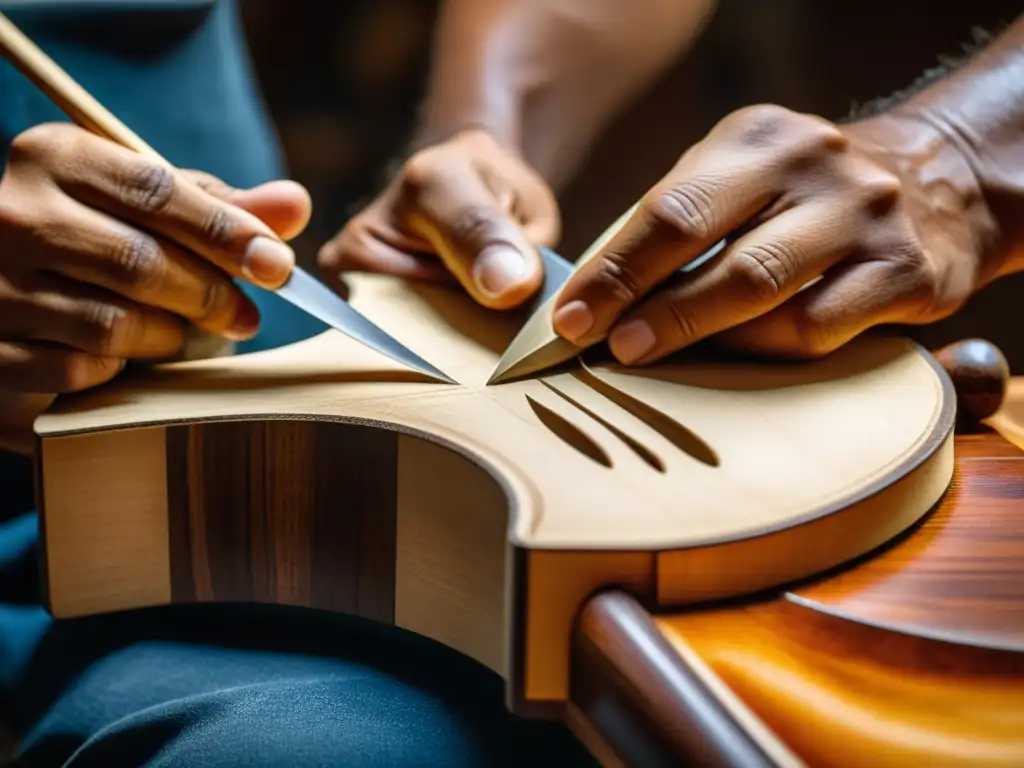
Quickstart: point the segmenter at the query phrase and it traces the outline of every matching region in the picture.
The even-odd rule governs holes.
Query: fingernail
[[[258,310],[254,305],[247,301],[240,301],[235,316],[232,321],[231,327],[227,335],[235,340],[245,340],[249,339],[258,331],[260,322],[260,315]]]
[[[517,283],[526,270],[526,260],[518,250],[506,245],[493,245],[486,248],[480,253],[474,266],[474,280],[481,290],[491,295],[500,295]]]
[[[614,355],[625,364],[630,364],[642,358],[652,350],[656,342],[655,334],[648,323],[642,320],[632,320],[614,329],[609,338],[609,345]]]
[[[289,275],[294,264],[294,254],[291,248],[284,243],[265,237],[255,237],[249,244],[246,250],[243,265],[243,271],[247,277],[258,283],[276,285],[282,282]]]
[[[589,308],[584,302],[577,300],[568,303],[556,311],[553,316],[553,323],[557,332],[564,337],[571,341],[575,341],[590,331],[593,325],[593,316]]]

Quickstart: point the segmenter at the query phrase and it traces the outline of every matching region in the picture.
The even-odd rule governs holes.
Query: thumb
[[[508,309],[522,304],[540,288],[543,276],[543,267],[538,251],[473,169],[463,165],[451,164],[439,172],[407,174],[404,179],[395,214],[408,229],[428,242],[456,278],[477,302],[489,308]]]
[[[187,170],[183,172],[187,178],[211,195],[245,210],[259,218],[284,240],[288,241],[299,235],[306,227],[311,217],[312,207],[310,196],[303,186],[290,180],[277,180],[268,182],[249,189],[237,189],[209,174],[199,171]]]

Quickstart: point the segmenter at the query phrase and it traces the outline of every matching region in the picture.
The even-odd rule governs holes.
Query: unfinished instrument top
[[[865,337],[823,360],[795,365],[694,360],[639,369],[578,365],[531,379],[486,387],[494,365],[525,319],[480,308],[454,288],[410,284],[387,277],[362,275],[352,278],[352,303],[381,327],[456,379],[459,387],[431,382],[334,331],[279,349],[243,356],[164,365],[79,396],[63,398],[36,423],[40,436],[151,424],[193,422],[216,419],[305,417],[372,422],[445,443],[476,460],[502,479],[513,508],[511,539],[530,547],[663,549],[745,538],[798,524],[850,505],[900,478],[934,453],[951,433],[953,406],[945,376],[927,353],[903,339]],[[937,497],[950,479],[940,471],[930,492]]]
[[[940,498],[952,480],[955,397],[948,377],[930,354],[901,338],[864,337],[819,361],[793,365],[689,359],[629,370],[575,360],[532,377],[488,386],[495,364],[528,318],[481,308],[457,288],[415,284],[384,276],[352,276],[350,299],[359,311],[459,382],[438,384],[333,330],[293,345],[245,356],[168,364],[57,402],[37,423],[49,604],[55,615],[68,616],[197,599],[268,600],[381,617],[366,607],[380,598],[384,619],[465,652],[505,676],[510,704],[522,714],[565,701],[569,691],[569,641],[576,612],[585,598],[606,584],[624,585],[663,606],[750,593],[825,571],[884,544],[919,520]],[[213,421],[353,422],[399,433],[393,442],[338,430],[339,436],[369,444],[315,443],[306,454],[285,435],[258,446],[226,442],[234,475],[203,446]],[[362,561],[349,530],[312,542],[317,520],[349,519],[357,514],[361,531],[390,519],[379,568],[354,580],[345,568]],[[296,488],[351,484],[353,493],[297,492]],[[332,584],[344,595],[373,592],[373,600],[337,603]],[[349,465],[363,454],[381,462],[380,473],[364,461],[358,477]],[[242,529],[220,530],[235,520],[252,521],[255,539]],[[253,505],[253,494],[273,497]]]

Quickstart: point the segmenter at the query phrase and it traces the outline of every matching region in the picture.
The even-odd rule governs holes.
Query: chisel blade
[[[487,383],[491,385],[510,381],[547,370],[570,360],[583,352],[582,348],[558,336],[553,329],[552,317],[558,292],[578,266],[598,252],[632,212],[632,208],[595,242],[575,267],[550,250],[540,248],[546,271],[544,287],[532,313],[499,360]],[[717,243],[696,259],[682,267],[678,272],[685,273],[695,270],[719,253],[726,245],[726,238]]]
[[[275,292],[286,300],[344,334],[424,375],[445,383],[457,383],[444,373],[417,355],[374,324],[321,282],[299,267],[294,267],[289,280]]]
[[[529,318],[499,360],[487,383],[489,385],[505,382],[553,366],[570,359],[581,351],[577,346],[549,332],[551,308],[559,290],[573,272],[573,265],[549,249],[540,246],[539,250],[545,271],[544,282],[540,292],[534,299],[530,311]]]

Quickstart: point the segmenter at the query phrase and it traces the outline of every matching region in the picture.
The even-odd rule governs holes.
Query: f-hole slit
[[[612,465],[610,457],[595,441],[574,425],[552,410],[537,401],[529,395],[524,395],[539,421],[567,445],[596,462],[611,469]]]
[[[611,432],[632,450],[646,463],[657,471],[663,473],[665,472],[665,466],[661,458],[642,444],[605,419],[570,396],[546,381],[540,380],[543,385],[563,399],[589,416]]]
[[[721,464],[715,451],[696,434],[671,417],[627,393],[616,388],[599,378],[585,367],[573,373],[577,379],[631,414],[656,431],[680,450],[708,466],[717,467]]]

